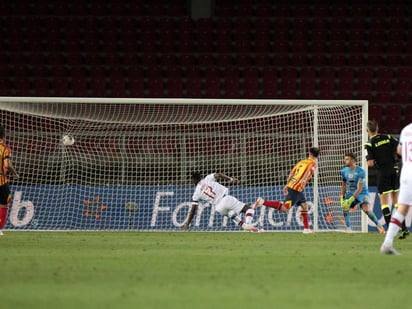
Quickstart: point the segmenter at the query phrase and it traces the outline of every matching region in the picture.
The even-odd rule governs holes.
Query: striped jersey
[[[311,179],[317,167],[317,160],[310,157],[305,159],[298,162],[294,167],[291,172],[291,176],[289,181],[287,184],[288,187],[296,191],[302,192],[306,185]]]
[[[0,172],[1,170],[0,177],[0,186],[5,184],[8,183],[7,170],[5,170],[5,166],[4,162],[6,158],[7,159],[11,157],[11,149],[7,146],[1,142],[0,143]]]

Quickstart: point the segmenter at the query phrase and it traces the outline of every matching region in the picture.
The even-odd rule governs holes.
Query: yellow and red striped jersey
[[[291,171],[287,185],[290,188],[297,191],[302,192],[307,183],[310,181],[317,167],[317,160],[310,157],[305,159],[298,162]]]
[[[0,142],[0,172],[1,170],[0,177],[0,186],[6,184],[8,181],[7,173],[9,171],[5,169],[5,166],[4,161],[9,158],[10,158],[11,154],[11,149],[7,146],[4,144]]]

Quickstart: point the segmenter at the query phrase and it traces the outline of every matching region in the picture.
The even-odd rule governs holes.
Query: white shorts
[[[405,179],[401,179],[403,178],[401,176],[400,185],[400,189],[398,199],[398,204],[403,204],[407,205],[412,206],[412,180],[410,177]]]
[[[246,204],[240,201],[236,198],[232,196],[228,195],[224,197],[223,197],[215,207],[216,211],[218,211],[221,215],[226,216],[228,215],[229,211],[233,211],[237,214],[239,214],[245,205]]]

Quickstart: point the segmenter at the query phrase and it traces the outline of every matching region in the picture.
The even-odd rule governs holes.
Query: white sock
[[[245,214],[245,220],[246,224],[251,224],[254,217],[254,215],[255,211],[251,208],[247,210]]]
[[[243,222],[240,216],[238,214],[237,216],[232,218],[232,221],[237,225],[242,226],[243,224]]]
[[[391,222],[389,225],[389,227],[386,233],[385,239],[383,244],[386,246],[391,247],[393,246],[393,242],[394,238],[397,234],[399,231],[401,227],[395,223]],[[396,211],[392,218],[396,220],[402,224],[405,218],[405,216]]]

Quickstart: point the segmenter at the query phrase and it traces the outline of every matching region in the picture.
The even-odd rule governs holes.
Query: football
[[[68,146],[70,146],[74,144],[75,142],[75,140],[73,136],[71,135],[65,135],[62,137],[62,141],[63,145]]]

